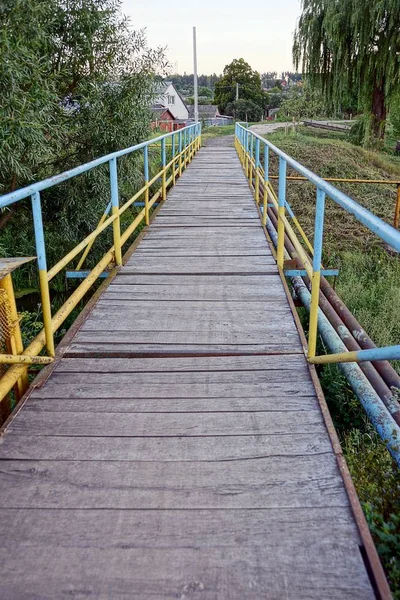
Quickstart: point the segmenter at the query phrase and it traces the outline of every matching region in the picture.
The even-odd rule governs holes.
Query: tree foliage
[[[320,87],[333,107],[340,109],[344,97],[353,94],[357,90],[359,107],[371,115],[372,130],[376,138],[383,138],[387,110],[393,94],[400,87],[400,2],[396,0],[382,0],[371,2],[367,0],[303,0],[303,9],[294,38],[293,52],[296,68],[301,64],[311,83]]]
[[[183,75],[175,74],[168,76],[168,80],[172,82],[177,90],[185,96],[192,96],[194,91],[194,75],[184,73]],[[200,89],[203,88],[204,95],[208,95],[211,91],[211,96],[214,89],[215,84],[221,77],[221,75],[214,74],[208,75],[202,74],[198,76],[199,96],[200,94]],[[210,91],[205,93],[205,89]]]
[[[270,92],[268,94],[268,108],[279,108],[281,105],[283,101],[283,97],[282,93]]]
[[[272,88],[275,84],[277,77],[278,73],[276,72],[266,72],[261,74],[261,80],[263,87],[268,88]]]
[[[166,68],[163,49],[148,49],[144,31],[132,31],[127,20],[120,12],[120,0],[3,0],[0,12],[0,142],[0,191],[4,193],[35,180],[39,180],[115,150],[137,143],[150,134],[150,106],[155,92],[154,77],[156,72]],[[43,211],[50,237],[52,227],[58,229],[57,238],[62,248],[85,235],[97,221],[109,198],[109,182],[107,169],[100,168],[43,193]],[[127,189],[137,181],[138,175],[134,160],[127,158],[119,161],[119,175]],[[13,204],[13,210],[18,209],[17,240],[26,211],[27,228],[30,217],[26,203]],[[13,213],[7,210],[0,219],[0,229]]]
[[[302,88],[292,87],[288,94],[281,104],[279,113],[284,115],[290,119],[294,118],[297,121],[306,118],[313,118],[327,116],[327,113],[323,96],[318,90],[315,90],[306,85]]]
[[[241,121],[256,122],[262,120],[263,110],[258,103],[257,104],[251,100],[247,100],[242,98],[234,102],[227,104],[225,114],[233,116],[237,119]]]
[[[265,105],[265,96],[261,86],[261,79],[259,73],[253,70],[249,64],[241,58],[233,60],[230,64],[225,66],[223,76],[215,85],[214,103],[218,105],[221,114],[225,114],[228,105],[231,105],[236,100],[236,85],[239,84],[239,98],[252,101],[262,109]]]

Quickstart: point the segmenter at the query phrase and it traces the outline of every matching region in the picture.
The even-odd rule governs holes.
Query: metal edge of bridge
[[[377,597],[383,600],[392,598],[390,590],[374,543],[363,512],[334,426],[317,373],[315,365],[308,364],[308,368],[336,460],[346,491],[354,518],[364,547],[361,547],[361,553],[372,585]],[[10,424],[20,412],[34,390],[42,387],[49,378],[62,358],[65,351],[96,305],[99,299],[118,273],[121,267],[115,267],[107,278],[96,291],[68,330],[57,348],[57,354],[54,363],[47,366],[38,374],[16,408],[0,428],[0,437],[4,434]],[[279,270],[280,277],[303,348],[307,348],[307,341],[284,274]],[[149,226],[146,226],[125,253],[123,259],[123,266],[128,261],[141,241],[149,231]],[[266,240],[275,259],[276,253],[265,226],[262,226]],[[162,201],[153,213],[150,220],[150,226],[164,204]],[[256,204],[257,210],[261,220],[260,207]]]

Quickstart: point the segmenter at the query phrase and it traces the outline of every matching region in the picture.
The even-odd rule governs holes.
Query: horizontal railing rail
[[[320,289],[325,211],[325,200],[327,196],[354,217],[378,237],[396,251],[400,253],[400,232],[328,182],[317,175],[267,140],[238,122],[235,129],[235,144],[247,176],[254,190],[256,202],[260,202],[260,184],[262,180],[264,192],[262,212],[264,225],[266,225],[268,200],[276,208],[278,221],[277,260],[278,267],[283,273],[284,265],[284,239],[288,236],[296,251],[311,282],[311,299],[307,358],[310,363],[326,363],[355,362],[400,359],[400,345],[364,350],[320,356],[316,356],[317,332]],[[287,200],[286,188],[287,182],[287,164],[316,187],[315,223],[313,246],[308,239],[295,216]],[[269,171],[269,151],[277,155],[279,161],[278,192],[277,196],[271,185]],[[286,215],[286,210],[292,219],[294,225],[300,233],[301,242]],[[310,259],[304,249],[302,240],[310,251],[313,259]]]
[[[44,180],[6,194],[0,197],[0,208],[4,208],[30,197],[31,201],[44,328],[24,351],[13,354],[0,354],[0,363],[12,365],[0,379],[0,402],[18,382],[20,390],[22,378],[26,383],[26,374],[29,364],[42,364],[50,362],[55,354],[54,334],[96,281],[110,265],[117,266],[122,265],[122,248],[143,221],[148,225],[151,210],[157,201],[165,201],[168,186],[173,185],[201,145],[201,124],[195,123],[186,127],[109,154]],[[71,179],[107,163],[109,167],[110,195],[107,199],[107,206],[96,228],[55,264],[48,268],[46,253],[46,236],[42,215],[41,192]],[[52,316],[49,282],[83,251],[76,268],[79,272],[93,244],[99,235],[111,225],[113,233],[113,245],[87,274],[83,280],[57,312]],[[142,152],[143,168],[143,184],[135,194],[121,205],[118,178],[118,159],[138,152]],[[121,231],[120,217],[141,198],[144,206],[128,225],[125,230]],[[148,148],[160,150],[160,166],[156,173],[151,173],[151,163]],[[38,356],[45,346],[47,350],[47,356]],[[160,184],[150,199],[150,193],[160,180]]]

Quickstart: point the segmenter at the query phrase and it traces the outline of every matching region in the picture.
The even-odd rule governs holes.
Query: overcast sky
[[[130,17],[133,28],[146,28],[149,45],[154,47],[159,45],[167,46],[167,56],[175,72],[193,73],[192,44],[192,27],[197,26],[198,68],[199,74],[221,73],[225,65],[235,58],[244,58],[255,69],[261,72],[293,70],[291,49],[293,35],[300,12],[300,0],[142,0],[123,0],[123,12]]]

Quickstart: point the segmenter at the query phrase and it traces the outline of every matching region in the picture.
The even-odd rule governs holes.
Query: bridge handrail
[[[328,182],[291,157],[269,141],[257,134],[239,124],[237,124],[240,129],[247,132],[253,137],[259,140],[283,160],[317,187],[324,191],[328,196],[348,212],[353,215],[362,223],[397,251],[400,252],[400,232],[367,209],[362,206]]]
[[[269,141],[239,123],[235,125],[235,139],[237,148],[251,185],[253,188],[253,171],[255,179],[254,188],[257,202],[259,199],[259,182],[262,177],[264,181],[264,194],[263,213],[265,222],[268,196],[276,206],[278,219],[278,232],[277,259],[278,267],[283,273],[284,263],[284,246],[285,234],[288,234],[300,257],[311,280],[311,300],[308,347],[308,359],[310,363],[356,362],[400,359],[400,345],[396,345],[380,348],[320,356],[316,356],[317,333],[324,223],[326,195],[330,198],[395,250],[400,252],[400,232],[388,224],[345,194],[284,152]],[[293,215],[295,224],[296,220],[286,198],[287,164],[316,186],[316,203],[313,254],[312,264],[284,214],[286,209]],[[277,199],[269,181],[269,149],[279,157],[278,197]],[[264,169],[261,165],[261,144],[264,151]],[[298,227],[304,240],[305,233]],[[304,242],[309,243],[306,237]]]
[[[164,135],[148,140],[127,148],[103,156],[46,179],[0,196],[0,208],[3,208],[32,195],[33,193],[42,191],[86,172],[111,160],[127,155],[161,141],[176,136],[180,132],[192,130],[196,125],[193,124],[174,132],[170,132]]]
[[[201,123],[194,123],[183,128],[106,155],[44,180],[6,194],[0,197],[0,208],[4,208],[14,203],[30,197],[31,199],[44,328],[22,353],[0,354],[0,363],[12,365],[0,379],[0,402],[18,382],[19,389],[29,364],[41,364],[51,361],[55,354],[54,343],[54,334],[74,308],[107,267],[111,264],[122,265],[122,247],[132,235],[143,219],[148,226],[150,211],[158,198],[165,200],[167,187],[175,182],[201,145]],[[45,234],[42,217],[41,198],[42,191],[80,175],[104,164],[109,164],[110,188],[110,195],[107,199],[107,207],[96,228],[51,268],[47,268]],[[54,316],[51,310],[49,281],[79,254],[85,251],[79,263],[81,265],[96,238],[111,224],[113,229],[113,245],[93,268]],[[143,151],[143,186],[120,207],[117,165],[117,159],[138,151]],[[119,217],[141,197],[144,197],[144,207],[122,233]],[[150,173],[149,148],[158,145],[160,150],[161,167],[156,174]],[[160,186],[150,199],[150,188],[161,178]],[[167,139],[171,140],[169,161],[167,162]],[[38,356],[45,345],[48,357]]]

